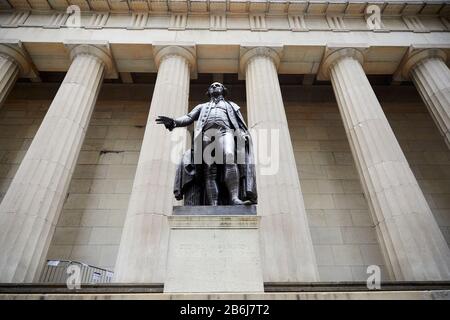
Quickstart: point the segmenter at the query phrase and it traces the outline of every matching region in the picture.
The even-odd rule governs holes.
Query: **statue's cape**
[[[245,144],[245,164],[238,164],[239,171],[241,180],[240,187],[240,198],[243,200],[249,200],[256,204],[257,200],[256,179],[255,161],[254,158],[253,146],[251,136]]]
[[[196,171],[195,166],[191,160],[192,158],[192,150],[188,150],[183,154],[181,162],[180,162],[177,167],[174,186],[174,195],[177,200],[182,200],[188,186],[193,183],[195,177]]]

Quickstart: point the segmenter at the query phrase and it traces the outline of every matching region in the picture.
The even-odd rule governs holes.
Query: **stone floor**
[[[432,300],[450,300],[450,282],[391,282],[381,283],[381,290],[368,290],[364,282],[340,282],[328,283],[323,282],[319,283],[265,283],[265,293],[217,293],[213,294],[205,293],[181,293],[171,294],[163,293],[163,284],[122,284],[82,285],[80,290],[70,290],[61,284],[0,284],[0,300],[90,300],[118,300],[125,299],[148,300],[279,300],[357,300],[361,299],[366,300],[391,299],[400,300],[409,299]]]

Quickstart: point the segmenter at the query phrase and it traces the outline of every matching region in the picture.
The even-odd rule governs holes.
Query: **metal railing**
[[[68,278],[71,274],[71,272],[68,272],[68,268],[72,265],[78,265],[80,268],[80,277],[81,275],[80,283],[83,284],[108,283],[112,282],[113,272],[105,269],[100,268],[79,262],[67,260],[48,260],[41,274],[39,282],[42,283],[66,283]]]

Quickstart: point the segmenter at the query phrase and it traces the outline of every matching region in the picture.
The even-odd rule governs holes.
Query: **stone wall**
[[[96,106],[78,161],[69,189],[69,193],[64,206],[54,235],[48,255],[48,259],[66,259],[84,262],[102,268],[113,270],[132,186],[146,123],[149,106],[149,102],[111,101],[100,101]]]
[[[92,118],[77,164],[68,193],[48,254],[47,259],[64,259],[73,260],[112,270],[114,266],[127,206],[141,146],[149,105],[146,101],[135,102],[131,101],[99,101],[96,106]],[[29,101],[14,100],[7,103],[0,112],[0,116],[1,194],[3,196],[51,101],[27,100]]]
[[[0,200],[3,198],[23,158],[30,145],[49,106],[51,101],[45,100],[18,100],[9,98],[0,109]]]
[[[384,104],[383,107],[388,117],[390,124],[394,131],[403,151],[424,194],[436,220],[448,244],[450,245],[450,152],[431,117],[426,107],[420,101],[415,104],[406,104],[389,102]]]
[[[299,176],[310,226],[321,281],[363,280],[367,279],[366,270],[368,265],[376,264],[380,266],[382,274],[387,278],[387,274],[371,216],[361,186],[337,106],[334,102],[324,102],[319,104],[314,102],[289,102],[285,104],[296,159]]]
[[[327,89],[323,88],[323,96],[318,96],[317,87],[311,95],[289,94],[285,94],[285,105],[291,133],[299,175],[312,235],[321,281],[367,280],[366,267],[372,264],[380,265],[383,279],[390,279],[378,242],[373,222],[359,179],[342,123],[337,105]],[[423,103],[413,87],[387,87],[375,89],[388,119],[422,189],[448,243],[450,243],[449,229],[450,221],[450,153]]]
[[[305,201],[320,274],[321,281],[366,280],[366,267],[371,264],[381,265],[384,279],[389,278],[374,230],[373,222],[364,197],[332,91],[329,86],[299,87],[285,86],[282,90],[303,193]],[[151,86],[134,86],[135,90],[117,90],[117,86],[104,85],[89,128],[47,258],[75,260],[113,270],[127,206],[146,123],[151,93]],[[450,243],[450,154],[426,109],[413,87],[386,87],[376,89],[386,114],[448,242]],[[18,85],[0,111],[0,196],[3,196],[49,105],[56,88],[39,85]],[[232,91],[232,98],[245,109],[245,89],[236,87]],[[198,90],[193,86],[193,99],[203,101],[204,86]]]

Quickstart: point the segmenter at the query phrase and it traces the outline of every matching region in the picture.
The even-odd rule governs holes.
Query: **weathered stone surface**
[[[186,140],[184,131],[179,129],[169,134],[164,127],[155,123],[156,117],[163,114],[174,117],[186,114],[188,109],[189,80],[194,58],[193,52],[185,48],[172,46],[164,46],[156,53],[155,58],[159,64],[159,69],[152,100],[130,200],[121,239],[114,278],[116,282],[164,282],[166,267],[169,229],[166,216],[172,215],[173,200],[173,183],[175,175],[176,164],[182,153]]]
[[[12,58],[6,55],[2,55],[0,51],[0,107],[2,105],[17,79],[19,74],[19,66],[14,62]]]
[[[169,219],[171,229],[168,252],[167,273],[163,291],[167,293],[174,292],[263,292],[263,282],[261,266],[258,233],[259,216],[177,216],[173,215]]]
[[[358,292],[339,291],[339,288],[332,291],[326,292],[307,292],[263,293],[245,292],[247,293],[143,293],[85,293],[81,294],[67,293],[53,293],[49,294],[45,293],[6,294],[0,294],[0,300],[72,300],[76,299],[85,300],[172,300],[273,300],[377,300],[450,300],[450,290],[418,290],[404,291],[400,290],[386,291],[362,291]]]
[[[0,246],[2,253],[0,257],[0,282],[30,282],[37,278],[47,253],[74,169],[103,78],[106,64],[103,59],[110,59],[107,54],[97,47],[83,45],[72,48],[73,61],[68,72],[17,172],[0,206]],[[91,53],[84,52],[88,46]]]
[[[18,40],[8,40],[0,38],[0,107],[2,106],[6,98],[16,82],[19,76],[37,79],[36,71],[32,62],[22,43]]]
[[[450,276],[450,252],[446,242],[432,214],[428,204],[414,176],[365,74],[361,64],[363,57],[362,51],[354,48],[339,48],[330,52],[323,62],[323,71],[329,73],[346,131],[361,180],[374,220],[379,240],[390,268],[396,280],[448,280]]]
[[[412,79],[429,110],[447,145],[450,149],[450,71],[446,63],[447,56],[443,50],[429,49],[424,49],[412,54],[407,63],[405,72],[409,72]]]
[[[252,136],[262,135],[263,130],[271,140],[271,134],[278,135],[279,139],[272,147],[272,168],[262,166],[262,159],[255,159],[256,163],[258,198],[258,214],[261,218],[261,246],[264,281],[318,281],[318,272],[309,228],[289,131],[277,74],[277,65],[280,59],[279,52],[271,48],[257,47],[246,51],[241,58],[241,67],[246,79],[248,125],[252,130]],[[261,143],[267,145],[267,141],[261,136]]]
[[[314,194],[321,195],[340,195],[343,188],[329,189],[316,189],[324,182],[330,181],[335,182],[341,181],[344,185],[344,193],[362,195],[359,179],[351,170],[340,170],[344,165],[354,168],[354,163],[331,86],[314,86],[308,87],[300,86],[282,86],[284,104],[304,197]],[[448,198],[450,199],[449,151],[413,84],[401,86],[378,86],[373,88],[426,198],[448,243],[450,243]],[[382,280],[389,277],[383,262],[379,261],[380,253],[379,244],[365,244],[364,234],[376,232],[368,209],[324,209],[329,203],[319,203],[318,210],[306,207],[320,274],[320,281],[343,281],[350,271],[352,281],[367,279],[366,267],[374,261],[381,266]],[[86,263],[113,270],[120,238],[116,238],[117,228],[122,228],[127,209],[87,209],[88,201],[82,209],[63,209],[47,257],[49,259],[83,259]],[[3,175],[0,179],[1,193],[5,193],[15,171],[28,147],[27,143],[34,135],[57,89],[57,85],[23,83],[17,83],[0,112],[0,154],[5,155],[0,161]],[[96,151],[97,155],[102,148],[116,150],[115,143],[128,148],[135,148],[136,143],[129,134],[129,140],[111,138],[119,122],[133,131],[135,125],[143,126],[147,119],[151,92],[146,85],[103,84],[81,153]],[[74,177],[69,192],[84,195],[91,194],[90,202],[102,198],[116,206],[116,197],[100,193],[115,185],[115,180],[106,178],[108,171],[104,164],[79,164],[75,170],[77,176],[81,167],[89,167],[86,175]],[[343,236],[346,232],[352,236],[345,236],[346,244],[360,248],[364,265],[356,265],[344,260],[345,266],[337,266],[334,261],[333,246],[343,245]],[[230,97],[245,109],[245,84],[232,86]],[[110,228],[115,237],[110,237],[99,244],[89,243],[90,235],[97,237],[97,230]],[[328,140],[315,136],[307,137],[305,129],[314,127],[325,128],[329,136]],[[190,99],[204,99],[204,85],[196,85],[191,90]],[[126,191],[120,192],[129,195],[135,173],[129,173]],[[310,168],[314,158],[316,173],[310,171],[310,178],[302,178],[302,174]],[[377,256],[366,258],[366,246],[374,247]],[[326,171],[340,172],[340,176],[324,175]],[[347,215],[352,215],[353,226],[347,224]],[[129,91],[135,92],[135,100],[129,100]],[[314,185],[312,189],[302,183],[306,181]],[[346,188],[347,184],[356,184],[358,188]],[[317,244],[316,240],[327,240],[327,244]],[[334,238],[323,238],[329,231]],[[78,185],[80,181],[87,182],[88,186]],[[142,140],[144,128],[139,128]]]

